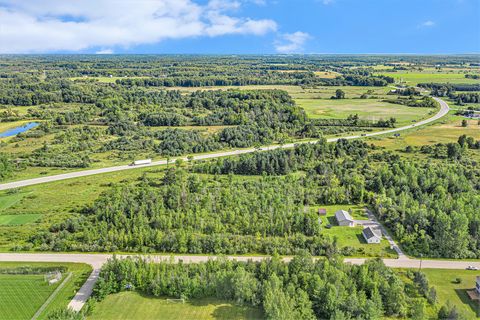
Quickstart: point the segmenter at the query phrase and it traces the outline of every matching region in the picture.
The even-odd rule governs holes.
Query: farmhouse
[[[363,229],[362,233],[365,239],[369,244],[376,243],[380,243],[380,242],[382,238],[381,232],[374,229],[370,227],[367,227]]]
[[[353,218],[351,216],[347,211],[343,210],[338,210],[335,214],[336,219],[339,226],[345,226],[352,227],[355,225],[354,222]]]

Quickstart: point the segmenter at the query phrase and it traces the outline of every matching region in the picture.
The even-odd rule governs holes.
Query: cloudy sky
[[[219,54],[230,53],[465,53],[480,52],[480,0],[0,0],[0,53],[215,53]]]

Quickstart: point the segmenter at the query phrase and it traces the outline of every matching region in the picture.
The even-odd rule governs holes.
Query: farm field
[[[185,319],[207,320],[210,319],[233,319],[255,320],[264,318],[262,312],[258,309],[251,307],[243,307],[234,305],[230,303],[209,298],[189,301],[182,303],[169,302],[165,299],[141,295],[140,293],[134,292],[123,292],[116,294],[110,295],[96,305],[92,315],[87,318],[89,320],[129,320],[160,319],[164,320]]]
[[[44,280],[44,275],[25,274],[20,275],[0,274],[0,307],[0,319],[11,320],[17,320],[30,319],[44,303],[54,291],[62,282],[48,286],[50,285]],[[10,262],[0,262],[0,269],[16,268],[28,266],[35,267],[67,267],[72,276],[67,280],[67,274],[63,274],[62,279],[67,281],[53,299],[46,307],[40,315],[38,319],[46,319],[50,312],[59,308],[65,308],[68,304],[73,296],[75,291],[79,289],[86,279],[91,271],[91,267],[83,264],[67,263],[44,263],[36,262],[32,263]]]
[[[374,120],[387,119],[394,116],[397,120],[397,125],[405,125],[410,123],[414,120],[419,120],[428,116],[434,110],[427,108],[415,108],[383,102],[372,99],[343,99],[339,100],[331,99],[298,99],[297,102],[300,107],[304,108],[310,118],[324,118],[329,119],[340,118],[344,119],[353,114],[358,114],[361,119],[370,120]]]
[[[461,127],[461,121],[465,118],[450,114],[444,119],[440,120],[429,126],[414,129],[402,133],[400,137],[375,138],[370,140],[376,145],[384,147],[391,150],[404,150],[407,145],[416,146],[420,146],[429,144],[442,143],[456,142],[459,136],[465,134],[473,137],[476,139],[480,139],[480,127],[478,124],[478,120],[468,120],[468,127]]]
[[[390,76],[396,79],[396,81],[405,81],[407,85],[416,85],[419,83],[433,82],[446,83],[480,83],[480,80],[476,79],[465,78],[464,73],[436,73],[410,72],[401,72],[385,73],[382,75]]]

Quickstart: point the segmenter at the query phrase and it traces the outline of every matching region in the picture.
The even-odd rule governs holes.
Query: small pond
[[[17,135],[17,134],[25,132],[39,125],[39,123],[35,122],[31,122],[20,126],[6,130],[7,131],[0,132],[0,138],[8,137]]]

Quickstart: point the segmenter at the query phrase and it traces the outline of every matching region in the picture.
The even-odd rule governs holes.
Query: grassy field
[[[39,219],[42,215],[38,214],[24,214],[22,215],[0,215],[0,226],[4,225],[8,225],[12,226],[17,225],[21,225],[29,223],[34,222]]]
[[[10,320],[30,319],[56,288],[58,284],[49,286],[42,275],[6,275],[0,274],[0,307],[0,319],[12,319]]]
[[[478,140],[480,137],[480,127],[478,124],[478,120],[468,120],[468,127],[462,127],[461,123],[464,118],[460,116],[455,116],[451,114],[429,126],[417,128],[404,132],[402,132],[400,137],[386,137],[370,139],[376,145],[384,147],[391,150],[404,150],[407,145],[415,146],[419,146],[438,143],[446,143],[458,141],[458,137],[464,134],[471,136]]]
[[[214,299],[205,299],[189,301],[185,303],[172,303],[163,298],[145,296],[135,292],[123,292],[116,294],[107,296],[107,298],[96,306],[92,315],[87,318],[90,320],[128,320],[133,320],[160,319],[164,320],[185,319],[205,320],[210,319],[263,319],[263,313],[257,308],[236,306],[230,303],[221,301]]]
[[[11,320],[17,320],[30,319],[60,284],[60,283],[50,286],[44,280],[43,275],[10,275],[0,274],[0,319]],[[39,319],[46,319],[48,314],[52,311],[61,308],[65,308],[68,304],[73,296],[75,291],[84,283],[91,271],[91,267],[85,264],[63,263],[32,263],[10,262],[0,262],[0,268],[16,268],[22,266],[65,266],[72,275],[48,306],[40,315]],[[67,275],[63,274],[63,279],[66,279]]]
[[[480,317],[480,305],[475,305],[468,297],[466,291],[468,289],[472,289],[475,285],[475,276],[480,275],[478,272],[466,270],[452,270],[430,269],[423,269],[422,271],[426,274],[429,281],[430,286],[434,286],[437,292],[438,301],[438,305],[441,306],[447,303],[447,301],[456,306],[466,317],[466,319],[475,319],[476,317]],[[455,278],[460,278],[462,283],[455,283]]]
[[[480,83],[480,80],[476,79],[465,78],[464,73],[457,73],[449,72],[451,73],[439,72],[417,72],[406,71],[402,72],[386,73],[382,75],[390,76],[396,79],[396,81],[404,81],[408,85],[415,85],[419,83],[433,82],[444,83]]]
[[[404,125],[409,124],[414,120],[418,120],[427,117],[434,110],[427,108],[415,108],[383,102],[373,99],[343,99],[339,100],[331,99],[298,99],[297,103],[300,107],[304,108],[308,116],[312,118],[320,118],[329,119],[340,118],[344,119],[353,114],[358,114],[361,119],[370,120],[374,120],[387,119],[391,117],[396,117],[398,125]]]

